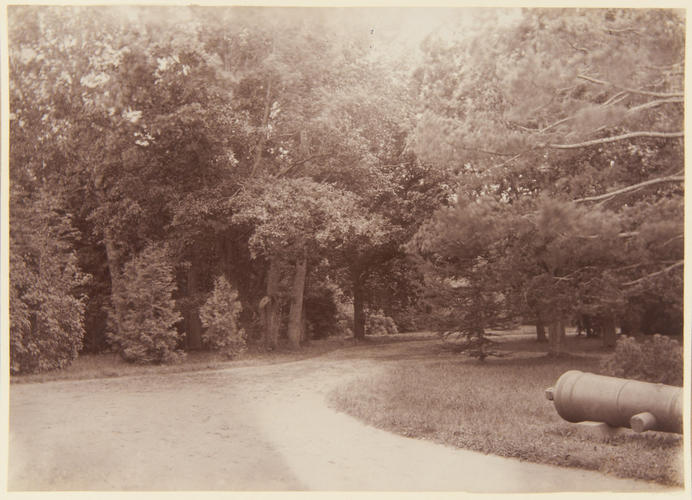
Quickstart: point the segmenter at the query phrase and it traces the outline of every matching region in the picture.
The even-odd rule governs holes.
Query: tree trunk
[[[542,343],[547,343],[548,341],[545,330],[545,325],[541,317],[539,315],[536,320],[536,326],[537,342]]]
[[[111,283],[110,300],[112,306],[115,313],[116,318],[121,318],[120,304],[113,299],[120,288],[121,278],[120,268],[121,262],[121,256],[113,237],[107,228],[104,232],[104,242],[106,250],[106,254]],[[113,328],[117,330],[119,329],[118,320],[111,322]],[[117,331],[112,333],[118,333]]]
[[[260,301],[260,310],[262,315],[264,326],[264,338],[265,348],[272,350],[277,348],[280,322],[279,313],[279,299],[278,295],[279,289],[279,269],[277,259],[272,257],[269,261],[269,266],[267,274],[266,296]]]
[[[198,350],[202,348],[202,343],[201,339],[202,327],[198,309],[193,303],[184,311],[185,325],[185,345],[187,350]],[[190,298],[194,297],[197,292],[198,282],[198,269],[193,261],[188,271],[187,290],[187,294]]]
[[[615,346],[616,340],[616,323],[614,315],[610,315],[602,318],[602,339],[603,347],[610,348]]]
[[[354,329],[353,331],[355,340],[360,340],[364,339],[365,333],[364,297],[364,293],[361,281],[359,277],[354,278],[353,291],[354,319]]]
[[[251,176],[253,178],[261,162],[263,151],[267,138],[267,125],[268,125],[271,107],[272,87],[271,79],[268,79],[266,83],[267,86],[265,98],[265,107],[262,122],[262,131],[256,147],[255,157],[251,172]]]
[[[560,319],[551,322],[548,327],[549,343],[549,354],[556,356],[560,355],[563,351],[565,335],[565,328],[564,321]]]
[[[478,343],[478,358],[482,363],[487,356],[485,349],[484,337],[485,337],[484,327],[476,327],[475,330],[475,335],[477,339]]]
[[[183,314],[185,329],[185,347],[186,351],[196,350],[200,350],[202,346],[201,343],[201,336],[202,326],[197,309],[193,306],[187,309]]]
[[[641,326],[642,322],[641,314],[637,311],[633,309],[628,309],[622,317],[620,323],[620,327],[622,335],[626,335],[635,336],[641,334]]]
[[[310,336],[308,331],[307,320],[305,312],[305,303],[303,303],[302,319],[301,324],[301,341],[303,344],[307,344],[311,341]]]
[[[302,321],[303,303],[305,285],[307,270],[307,264],[306,251],[304,248],[296,263],[292,292],[291,306],[289,311],[288,332],[288,337],[291,348],[296,349],[300,347]]]

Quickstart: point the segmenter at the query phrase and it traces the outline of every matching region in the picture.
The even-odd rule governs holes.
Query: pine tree
[[[216,277],[213,289],[207,300],[200,309],[200,317],[202,324],[206,329],[202,334],[202,340],[209,348],[219,351],[227,357],[232,358],[243,352],[246,348],[245,332],[239,325],[238,321],[242,306],[238,298],[238,291],[234,289],[224,276]]]
[[[183,318],[176,309],[173,294],[176,289],[172,267],[168,260],[165,249],[160,246],[150,245],[123,267],[122,279],[112,295],[113,306],[109,320],[112,326],[108,334],[109,340],[125,360],[138,363],[159,363],[176,361],[182,356],[176,349],[183,336],[174,326]]]

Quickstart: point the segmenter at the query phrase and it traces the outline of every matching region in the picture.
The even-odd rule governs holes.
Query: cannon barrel
[[[564,419],[571,422],[593,421],[606,423],[614,427],[629,427],[638,432],[649,430],[677,433],[682,433],[682,388],[660,384],[649,383],[593,374],[570,369],[559,378],[554,387],[546,390],[546,397],[554,402],[557,413]]]

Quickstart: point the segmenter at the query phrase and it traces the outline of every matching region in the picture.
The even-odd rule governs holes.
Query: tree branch
[[[636,35],[640,35],[639,31],[633,28],[606,28],[604,31],[609,34],[618,35],[618,34],[622,34],[630,32],[636,34]]]
[[[571,91],[577,87],[577,85],[572,85],[574,86],[556,89],[556,94],[560,94]]]
[[[684,137],[684,131],[676,132],[641,131],[638,131],[625,134],[582,142],[573,144],[549,144],[544,147],[555,149],[574,149],[596,145],[603,144],[640,137],[673,138]]]
[[[598,201],[616,196],[622,194],[640,189],[647,186],[661,183],[672,182],[684,182],[684,175],[676,175],[672,176],[669,176],[652,179],[636,184],[632,185],[613,191],[600,195],[573,200],[576,203],[594,201]]]
[[[646,109],[658,106],[667,103],[681,103],[685,101],[682,98],[676,97],[672,98],[655,100],[638,106],[633,107],[627,110],[627,113],[634,113]],[[619,103],[627,96],[627,92],[623,91],[614,95],[600,106],[605,107]],[[575,118],[575,116],[569,116],[546,126],[538,131],[538,133],[543,133],[559,125]]]
[[[496,156],[513,156],[517,154],[513,152],[510,153],[493,151],[491,151],[477,148],[473,148],[463,147],[459,146],[459,149],[461,149],[469,151],[473,151]]]
[[[627,92],[641,95],[645,95],[655,97],[667,98],[672,97],[677,97],[681,98],[685,96],[683,92],[675,93],[671,93],[655,92],[625,87],[607,81],[599,80],[595,78],[584,75],[578,75],[577,78],[581,79],[600,85],[606,85],[614,87],[623,90]]]
[[[510,121],[509,120],[508,125],[509,125],[517,128],[523,130],[530,132],[534,132],[538,131],[538,129],[524,126],[519,123]]]
[[[670,243],[679,239],[683,239],[684,238],[684,234],[679,234],[669,239],[662,244],[661,243],[661,247],[665,247],[666,246]]]
[[[663,71],[670,70],[683,66],[684,62],[685,61],[681,61],[679,62],[673,63],[669,65],[664,65],[660,66],[652,65],[645,66],[645,68]]]
[[[600,268],[596,266],[584,266],[564,276],[557,276],[553,278],[554,280],[559,281],[570,280],[573,276],[578,274],[586,270],[600,270]]]
[[[623,99],[624,99],[627,94],[627,92],[621,91],[612,96],[612,97],[605,102],[604,102],[602,106],[607,106],[619,102]]]
[[[265,100],[265,107],[262,122],[262,132],[256,146],[255,158],[250,173],[251,177],[254,175],[261,162],[263,150],[267,137],[267,128],[271,107],[271,100],[272,84],[271,79],[268,79]]]
[[[575,118],[575,116],[570,116],[557,121],[543,128],[538,131],[539,133],[543,133],[550,129]]]
[[[639,231],[632,231],[628,232],[624,232],[618,233],[617,237],[624,238],[631,237],[639,235]],[[588,239],[598,239],[603,237],[600,235],[575,235],[575,238]]]
[[[578,51],[588,55],[589,53],[590,52],[586,49],[585,48],[576,46],[568,40],[566,40],[567,44],[573,49],[576,51]]]
[[[627,110],[627,113],[632,113],[651,108],[656,107],[663,104],[670,103],[683,103],[684,99],[675,97],[677,98],[660,99],[648,102],[631,108]]]
[[[622,284],[622,286],[630,286],[641,282],[651,277],[665,273],[673,269],[684,265],[684,260],[680,260],[669,266],[661,270],[647,275],[635,280],[627,282]]]
[[[330,156],[330,154],[317,154],[310,156],[301,160],[296,161],[290,164],[280,171],[275,177],[281,177],[288,173],[292,169],[310,161],[315,159],[322,158]]]
[[[506,160],[498,165],[493,166],[496,168],[500,168],[510,163],[521,156],[529,150],[527,150],[518,153],[507,160]]]

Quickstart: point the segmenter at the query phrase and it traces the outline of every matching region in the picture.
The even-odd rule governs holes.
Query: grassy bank
[[[433,348],[429,360],[401,360],[390,363],[382,377],[375,379],[357,379],[330,394],[330,402],[334,407],[378,427],[408,436],[427,439],[457,447],[542,463],[575,467],[611,473],[623,477],[646,479],[669,485],[683,485],[682,437],[671,434],[648,432],[639,435],[630,431],[608,439],[596,435],[581,425],[570,424],[558,416],[551,402],[545,399],[543,390],[553,385],[560,375],[570,369],[598,372],[600,360],[596,344],[585,339],[572,339],[571,343],[584,346],[582,354],[560,359],[548,359],[540,351],[544,348],[532,341],[521,338],[515,345],[507,344],[507,349],[517,353],[513,357],[487,360],[484,364],[458,355],[445,354]],[[534,352],[517,352],[522,346]]]

